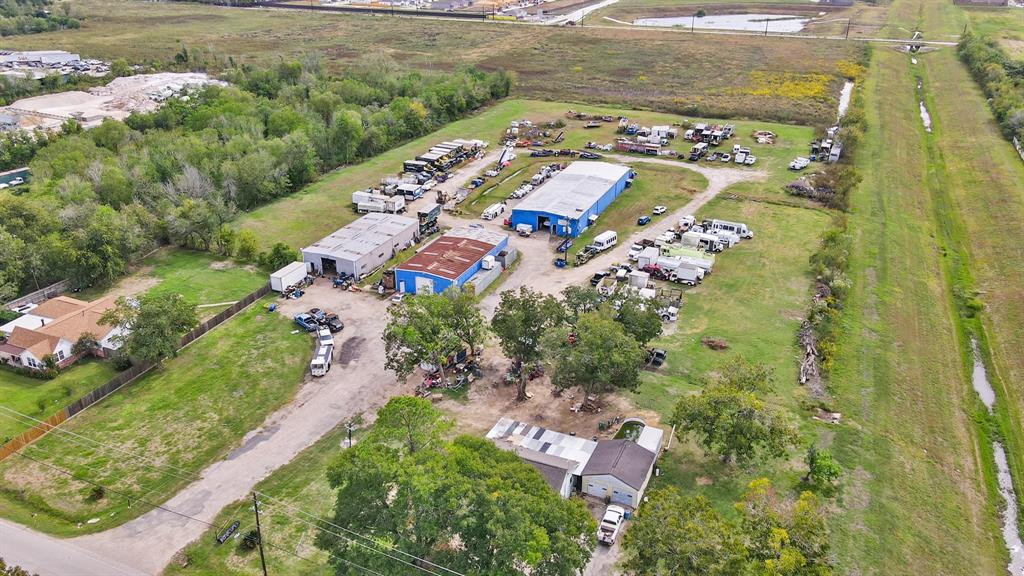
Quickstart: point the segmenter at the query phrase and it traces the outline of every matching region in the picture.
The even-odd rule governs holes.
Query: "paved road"
[[[66,540],[60,540],[28,529],[22,526],[0,519],[0,556],[10,565],[18,565],[32,573],[37,573],[43,576],[141,576],[147,573],[99,555],[76,545]]]

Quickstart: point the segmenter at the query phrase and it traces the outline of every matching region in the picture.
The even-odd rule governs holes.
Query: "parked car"
[[[655,349],[657,348],[648,350],[647,364],[656,367],[660,367],[667,359],[667,351],[663,349]]]
[[[583,151],[579,153],[579,158],[584,159],[593,160],[597,160],[602,158],[602,156],[598,154],[591,152]]]
[[[718,161],[722,154],[719,152],[714,152],[707,156],[705,160],[709,162]]]
[[[727,163],[731,161],[732,160],[732,156],[728,153],[723,153],[721,156],[721,161]]]
[[[26,181],[24,179],[20,177],[16,177],[9,182],[10,186],[17,186],[22,184]]]
[[[0,190],[5,189],[9,187],[9,184],[5,183],[0,183]]]
[[[652,212],[655,215],[659,215],[663,214],[667,211],[667,207],[662,205],[657,205],[659,206],[655,206]]]
[[[596,286],[606,277],[610,274],[607,270],[603,270],[594,274],[590,281],[591,286]]]
[[[331,333],[336,333],[342,331],[344,328],[344,324],[340,319],[337,314],[329,314],[326,318],[323,324]]]
[[[803,157],[798,157],[789,164],[790,169],[799,171],[804,169],[810,165],[810,159]]]
[[[313,317],[316,322],[321,322],[325,319],[327,314],[324,310],[317,308],[313,308],[309,310],[309,314]]]
[[[651,217],[647,215],[643,215],[637,219],[637,225],[644,226],[650,223],[651,221]]]
[[[294,322],[303,329],[308,332],[312,332],[318,328],[318,324],[312,315],[305,313],[300,313],[294,317]]]
[[[756,156],[751,155],[747,155],[744,161],[744,165],[750,166],[754,165],[757,159]]]
[[[621,506],[611,505],[606,508],[605,513],[599,525],[597,535],[599,542],[609,545],[613,544],[621,529],[625,516],[625,510]]]
[[[404,299],[405,293],[401,292],[396,292],[398,293],[394,294],[390,300],[393,304],[397,304],[401,302]]]

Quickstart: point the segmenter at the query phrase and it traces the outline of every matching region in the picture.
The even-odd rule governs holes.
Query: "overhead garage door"
[[[587,488],[587,494],[597,498],[604,498],[607,492],[607,488],[602,485],[596,485],[592,483],[588,483]]]
[[[633,499],[633,494],[630,492],[615,490],[612,495],[611,500],[614,503],[623,504],[632,507],[635,505]]]
[[[419,276],[415,277],[415,294],[432,294],[433,292],[434,284],[432,279]]]

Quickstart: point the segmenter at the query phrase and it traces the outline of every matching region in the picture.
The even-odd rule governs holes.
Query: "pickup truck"
[[[312,332],[318,328],[318,323],[313,317],[313,316],[307,313],[300,313],[294,317],[294,320],[297,325],[308,332]]]
[[[604,544],[613,545],[623,523],[625,511],[621,506],[611,505],[607,507],[603,517],[599,525],[597,533],[598,541]]]

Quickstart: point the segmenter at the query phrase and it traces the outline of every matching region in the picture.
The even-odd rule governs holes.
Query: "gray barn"
[[[312,265],[313,271],[328,274],[346,274],[361,277],[370,273],[382,266],[399,251],[415,243],[418,227],[417,219],[399,215],[380,213],[372,213],[364,216],[308,247],[302,249],[303,261]]]

